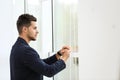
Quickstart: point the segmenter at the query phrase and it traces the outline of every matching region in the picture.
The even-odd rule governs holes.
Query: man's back
[[[28,50],[26,49],[32,50],[32,48],[30,48],[30,47],[23,39],[19,38],[18,39],[12,48],[10,58],[11,73],[11,80],[38,80],[42,80],[42,76],[41,74],[41,79],[40,78],[40,74],[39,74],[36,72],[35,72],[31,69],[26,66],[24,60],[26,59],[23,59],[28,57],[25,57],[26,53],[24,53]]]

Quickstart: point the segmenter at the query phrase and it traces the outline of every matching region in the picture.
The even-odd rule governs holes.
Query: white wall
[[[0,5],[0,11],[1,9],[0,14],[0,80],[10,80],[10,70],[9,59],[11,47],[16,40],[17,36],[18,36],[16,28],[16,21],[15,23],[17,16],[18,18],[18,13],[19,15],[22,11],[23,12],[22,8],[21,6],[20,8],[21,4],[22,0],[20,0],[21,2],[20,2],[13,0],[12,1],[10,0],[1,0]],[[16,4],[16,1],[18,2]]]
[[[120,0],[79,0],[79,51],[80,57],[79,61],[80,65],[79,72],[80,70],[79,77],[80,79],[78,80],[120,80],[120,4]]]

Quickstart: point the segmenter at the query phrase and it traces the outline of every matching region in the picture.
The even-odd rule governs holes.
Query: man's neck
[[[29,44],[30,40],[28,38],[21,35],[18,36],[23,39]]]

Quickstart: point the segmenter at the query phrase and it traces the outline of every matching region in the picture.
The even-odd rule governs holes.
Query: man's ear
[[[27,27],[23,26],[22,31],[23,32],[27,33],[25,32],[27,32]]]

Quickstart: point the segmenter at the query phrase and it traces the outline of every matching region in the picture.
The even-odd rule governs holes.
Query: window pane
[[[71,46],[72,50],[72,54],[68,60],[67,62],[67,66],[66,69],[59,73],[53,78],[56,80],[79,80],[79,75],[78,56],[77,57],[73,56],[76,52],[78,55],[78,11],[77,13],[78,4],[77,0],[52,0],[54,1],[53,12],[53,23],[54,38],[53,36],[54,40],[54,47],[55,51],[58,51],[62,46],[67,45]]]
[[[77,13],[78,9],[77,11],[78,5],[76,1],[78,0],[75,0],[75,2],[72,0],[70,0],[70,2],[67,1],[66,3],[66,0],[62,1],[64,0],[60,1],[62,0],[54,0],[54,33],[55,33],[54,37],[55,45],[54,43],[55,48],[60,48],[61,46],[66,45],[70,45],[72,47],[72,51],[75,52],[79,51],[78,50],[78,11]],[[54,49],[56,50],[58,49]]]

